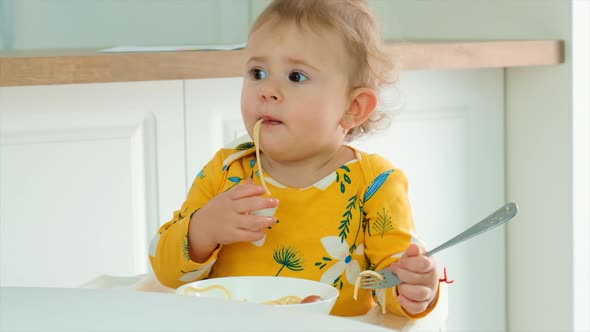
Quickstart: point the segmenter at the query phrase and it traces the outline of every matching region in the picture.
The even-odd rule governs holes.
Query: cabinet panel
[[[5,3],[6,16],[12,19],[6,23],[6,45],[18,49],[96,48],[124,45],[180,45],[241,42],[245,40],[248,22],[248,2],[241,0],[176,0],[172,1],[116,0],[64,0],[56,1],[34,0],[2,0],[0,4]]]
[[[187,80],[185,85],[187,133],[187,156],[186,160],[187,180],[188,189],[199,171],[213,156],[218,149],[238,137],[246,133],[243,125],[240,108],[240,99],[242,78],[226,78],[220,79]]]
[[[0,111],[1,211],[1,284],[16,286],[77,286],[101,274],[120,275],[133,275],[148,272],[147,250],[149,241],[163,219],[159,212],[177,205],[184,188],[184,163],[175,161],[184,159],[184,135],[181,82],[148,83],[18,88],[1,89]]]
[[[357,141],[353,145],[384,155],[407,174],[409,182],[409,192],[417,230],[429,249],[437,246],[485,217],[504,203],[504,177],[503,70],[485,70],[424,72],[402,72],[398,88],[388,91],[389,101],[395,105],[401,103],[402,109],[394,113],[390,128],[386,131]],[[505,331],[505,244],[503,226],[479,237],[437,254],[436,259],[440,268],[446,267],[449,279],[455,279],[455,283],[449,285],[449,306],[448,331]]]

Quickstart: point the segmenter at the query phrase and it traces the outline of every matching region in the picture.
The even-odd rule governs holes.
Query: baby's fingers
[[[432,296],[432,291],[429,287],[425,286],[402,283],[402,284],[398,285],[398,290],[399,294],[414,302],[418,302],[429,301]]]
[[[250,213],[258,210],[270,208],[276,208],[278,205],[278,199],[270,197],[253,196],[251,197],[247,197],[233,201],[233,205],[236,213]]]
[[[432,282],[430,274],[416,272],[402,268],[396,267],[394,266],[393,271],[399,278],[403,283],[414,285],[430,285]]]
[[[431,271],[435,269],[436,265],[433,258],[424,256],[423,254],[418,256],[408,257],[402,257],[399,261],[393,264],[405,269],[414,272],[421,273],[426,273]]]
[[[250,242],[257,241],[263,238],[265,234],[266,228],[261,228],[263,229],[256,230],[240,229],[236,229],[235,238],[231,243],[236,242]]]
[[[405,296],[400,294],[398,297],[398,300],[401,306],[410,314],[414,315],[419,314],[423,312],[428,308],[429,302],[430,301],[414,301],[410,299]]]
[[[276,218],[271,216],[271,217],[264,216],[250,215],[242,215],[237,226],[240,230],[258,231],[267,229],[268,227],[272,227],[276,222]]]
[[[229,195],[232,200],[236,200],[241,198],[265,194],[265,190],[263,187],[250,182],[246,182],[235,187],[228,191]]]

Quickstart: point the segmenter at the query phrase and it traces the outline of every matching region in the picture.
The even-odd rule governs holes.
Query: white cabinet
[[[393,118],[391,127],[387,132],[368,137],[355,145],[384,155],[407,173],[409,184],[409,193],[412,204],[417,230],[430,249],[437,246],[485,217],[504,204],[504,152],[503,71],[499,69],[487,70],[449,71],[415,71],[402,73],[398,89],[391,92],[400,95],[404,106]],[[506,316],[505,311],[505,245],[504,226],[438,254],[436,258],[440,268],[446,267],[449,279],[456,281],[448,287],[448,331],[505,331]]]
[[[2,0],[0,4],[0,18],[5,18],[5,24],[0,24],[4,30],[0,37],[5,38],[4,45],[16,49],[45,49],[106,48],[111,46],[126,45],[161,46],[166,45],[184,45],[245,42],[248,29],[248,2],[243,0],[158,0],[154,1],[136,0],[87,0],[65,1],[27,0]],[[2,9],[2,2],[7,3]]]
[[[147,244],[161,222],[183,199],[185,189],[184,148],[184,134],[182,81],[1,88],[0,93],[0,180],[1,184],[0,201],[0,285],[5,286],[76,286],[101,274],[132,275],[148,271]]]
[[[213,156],[215,152],[225,144],[246,133],[243,124],[240,109],[240,99],[242,78],[225,78],[221,79],[185,80],[185,95],[187,136],[186,141],[187,147],[186,164],[187,174],[187,186],[189,187],[200,170]]]
[[[132,275],[148,272],[147,251],[149,240],[159,225],[167,221],[180,206],[197,173],[221,146],[244,133],[240,109],[241,78],[222,79],[0,88],[0,166],[1,268],[0,281],[1,285],[76,286],[99,275]],[[440,244],[481,219],[504,203],[504,142],[503,69],[461,71],[423,71],[403,72],[398,87],[389,91],[390,102],[403,102],[403,108],[395,112],[390,129],[353,143],[357,147],[384,155],[408,174],[417,230],[429,247]],[[449,278],[457,281],[448,287],[449,307],[448,330],[505,330],[505,252],[504,231],[500,228],[437,255],[440,267],[447,267]]]

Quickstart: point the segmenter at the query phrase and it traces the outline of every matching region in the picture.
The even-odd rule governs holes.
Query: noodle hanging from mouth
[[[264,179],[263,173],[260,156],[260,133],[261,125],[264,120],[265,119],[259,119],[255,124],[253,130],[253,137],[256,150],[256,156],[259,174],[262,186],[264,187],[266,194],[270,195],[270,191],[266,185],[266,181]]]

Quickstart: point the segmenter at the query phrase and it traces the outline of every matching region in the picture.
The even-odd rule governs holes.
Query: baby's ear
[[[372,89],[368,88],[357,88],[352,91],[350,95],[350,104],[340,123],[343,128],[350,129],[360,125],[367,119],[369,118],[376,108],[378,99],[376,92]]]

